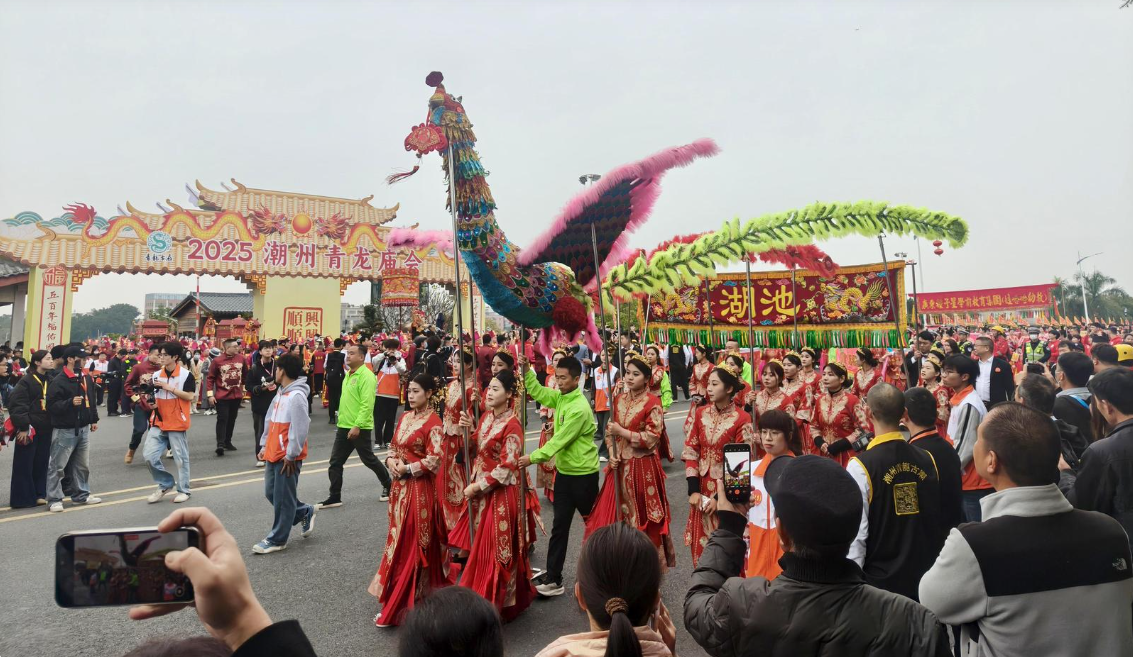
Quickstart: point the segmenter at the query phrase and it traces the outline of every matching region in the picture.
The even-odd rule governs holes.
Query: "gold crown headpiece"
[[[926,358],[935,365],[938,370],[942,370],[943,364],[944,354],[933,349]]]
[[[647,371],[650,370],[650,366],[644,357],[640,354],[634,351],[628,351],[623,359],[627,362],[636,362],[643,366]]]
[[[798,353],[800,356],[804,353],[809,354],[813,359],[817,360],[817,354],[816,350],[810,347],[802,347]]]
[[[742,371],[733,364],[729,360],[725,359],[721,364],[717,366],[718,369],[722,369],[737,379],[741,380]]]

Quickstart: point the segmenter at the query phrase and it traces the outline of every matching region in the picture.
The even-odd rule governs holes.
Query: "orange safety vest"
[[[269,425],[268,435],[264,444],[264,461],[275,463],[283,459],[286,455],[289,443],[290,418],[285,407],[282,418],[280,412],[280,403],[296,393],[292,391],[285,394],[277,394],[267,418]],[[307,445],[305,445],[297,460],[302,461],[307,457]]]

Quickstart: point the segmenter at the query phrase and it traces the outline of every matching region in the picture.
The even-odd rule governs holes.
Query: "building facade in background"
[[[174,307],[185,298],[185,293],[147,293],[144,300],[143,317],[148,318],[154,310],[166,309],[170,309]]]

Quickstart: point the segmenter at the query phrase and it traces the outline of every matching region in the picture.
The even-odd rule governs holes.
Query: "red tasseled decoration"
[[[561,298],[556,302],[552,312],[552,319],[555,327],[560,329],[569,335],[574,335],[588,327],[588,315],[584,305],[577,299],[569,295]]]
[[[805,244],[801,245],[791,245],[781,249],[775,249],[756,254],[761,261],[774,264],[781,264],[794,268],[802,268],[817,271],[821,276],[829,278],[836,272],[837,266],[832,260],[830,256],[814,244]]]
[[[392,185],[413,175],[419,171],[421,165],[416,165],[410,170],[392,174],[386,178],[387,185]]]

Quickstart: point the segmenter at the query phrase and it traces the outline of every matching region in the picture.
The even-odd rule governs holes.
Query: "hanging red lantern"
[[[932,242],[933,246],[938,248],[942,246],[942,241],[938,239]]]
[[[940,248],[936,248],[934,251],[935,255],[939,256],[943,254],[944,250]]]

